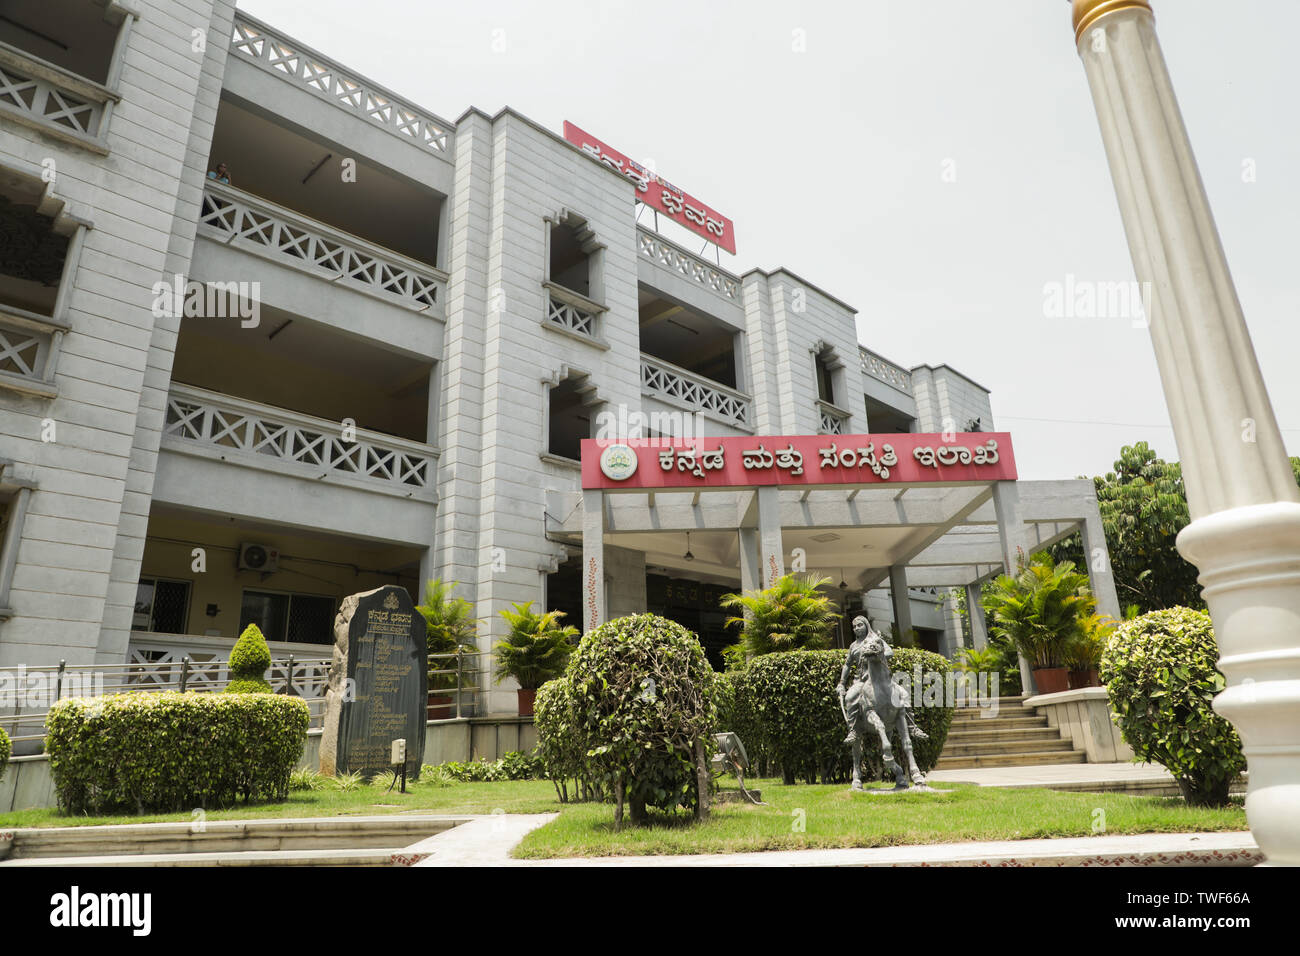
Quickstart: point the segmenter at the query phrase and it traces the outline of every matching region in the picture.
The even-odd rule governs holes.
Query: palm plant
[[[831,629],[840,616],[830,598],[819,591],[832,583],[832,578],[813,575],[784,575],[769,588],[725,595],[720,602],[723,608],[743,612],[727,619],[726,625],[740,627],[740,643],[748,659],[779,651],[822,649],[829,647]]]
[[[427,583],[424,603],[416,608],[425,619],[427,647],[429,655],[429,691],[456,689],[457,679],[455,674],[436,672],[450,670],[447,660],[433,656],[476,652],[477,621],[473,615],[473,605],[467,599],[452,596],[457,584],[434,579]]]
[[[1096,601],[1089,591],[1087,575],[1076,571],[1073,562],[1065,561],[1054,564],[1047,552],[1040,552],[1021,564],[1015,575],[1004,574],[998,577],[984,599],[984,605],[992,632],[1009,640],[1037,668],[1060,668],[1063,653],[1069,642],[1078,638],[1083,629],[1083,621],[1095,612]]]
[[[1079,632],[1065,642],[1062,654],[1065,663],[1071,670],[1086,671],[1098,668],[1107,641],[1118,625],[1113,618],[1094,611],[1081,619]]]
[[[577,627],[560,625],[560,620],[565,616],[564,612],[553,610],[542,613],[533,610],[532,602],[514,604],[513,609],[499,612],[511,627],[506,638],[496,644],[495,651],[498,668],[497,683],[508,676],[514,678],[523,690],[535,690],[547,681],[562,675],[579,633]]]

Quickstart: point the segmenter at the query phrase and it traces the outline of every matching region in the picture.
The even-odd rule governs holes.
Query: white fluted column
[[[1214,704],[1240,731],[1249,765],[1248,820],[1254,836],[1272,864],[1300,864],[1300,494],[1294,480],[1159,45],[1147,0],[1072,0],[1077,46],[1091,89],[1137,276],[1150,289],[1150,333],[1179,451],[1192,521],[1177,538],[1180,552],[1198,567],[1204,596],[1213,619],[1227,687]]]

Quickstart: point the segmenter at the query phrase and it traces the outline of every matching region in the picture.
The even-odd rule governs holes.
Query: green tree
[[[783,575],[770,588],[725,595],[720,602],[724,609],[743,612],[727,619],[726,625],[740,628],[740,644],[747,660],[766,654],[782,651],[824,649],[829,648],[831,629],[840,616],[830,598],[819,590],[832,582],[829,577],[822,578],[815,575]],[[734,660],[734,652],[728,657]]]
[[[447,659],[436,659],[433,655],[454,654],[459,650],[465,653],[476,652],[477,621],[474,617],[473,604],[465,599],[452,596],[457,584],[434,579],[426,584],[425,603],[416,608],[425,619],[427,648],[430,656],[428,687],[430,691],[456,689],[456,676],[450,673],[438,674],[434,671],[450,670]]]
[[[1123,447],[1111,473],[1093,479],[1117,591],[1122,604],[1136,604],[1142,613],[1174,606],[1204,607],[1197,581],[1198,569],[1181,557],[1176,548],[1176,536],[1190,521],[1180,464],[1160,459],[1145,441]]]
[[[537,689],[544,683],[563,674],[570,654],[580,633],[576,627],[560,625],[565,612],[553,610],[542,613],[533,610],[532,602],[514,604],[512,609],[499,612],[511,627],[507,637],[496,644],[495,651],[498,667],[498,682],[507,677],[513,677],[523,689]]]

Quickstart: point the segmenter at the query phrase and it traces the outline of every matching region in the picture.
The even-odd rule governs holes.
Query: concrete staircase
[[[1087,762],[1085,753],[1073,751],[1070,741],[1062,738],[1058,730],[1049,726],[1045,716],[1037,716],[1032,708],[1023,705],[1024,697],[998,698],[996,714],[991,706],[981,707],[966,703],[956,709],[951,727],[936,769],[940,770],[1081,763]]]

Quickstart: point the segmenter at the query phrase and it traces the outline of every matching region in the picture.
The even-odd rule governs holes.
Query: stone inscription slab
[[[335,622],[335,642],[326,698],[320,757],[320,772],[329,775],[358,772],[368,776],[390,769],[392,741],[405,738],[407,777],[416,779],[423,761],[427,712],[427,650],[425,622],[404,588],[390,585],[344,598]]]

